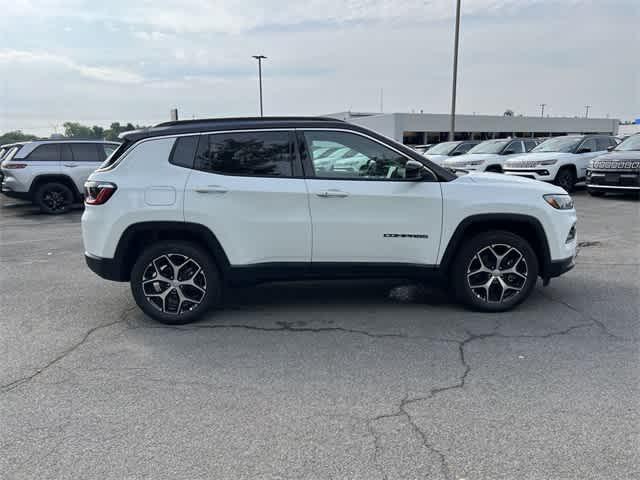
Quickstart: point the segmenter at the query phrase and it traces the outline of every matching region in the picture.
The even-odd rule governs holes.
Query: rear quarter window
[[[169,159],[169,163],[186,168],[194,168],[194,161],[198,145],[199,135],[194,135],[192,136],[178,137],[175,142]]]

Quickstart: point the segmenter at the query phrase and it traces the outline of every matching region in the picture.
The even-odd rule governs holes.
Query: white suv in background
[[[432,162],[441,165],[449,158],[463,155],[469,151],[473,147],[480,143],[480,141],[470,140],[463,141],[453,141],[443,142],[435,145],[422,154]]]
[[[457,157],[448,158],[443,165],[448,168],[472,171],[491,172],[501,173],[503,170],[503,164],[514,155],[526,153],[532,150],[539,143],[532,139],[526,139],[513,138],[509,139],[498,139],[485,141],[473,147],[464,155]]]
[[[3,175],[1,190],[4,195],[14,198],[29,200],[38,205],[44,213],[55,214],[67,212],[73,203],[81,201],[84,183],[89,176],[117,147],[119,143],[96,140],[65,140],[41,140],[22,143],[13,147],[6,155],[0,166]]]
[[[530,295],[539,276],[545,283],[572,268],[576,251],[576,215],[571,197],[557,186],[485,172],[461,177],[428,161],[412,149],[362,127],[329,118],[266,117],[261,119],[227,119],[172,122],[123,134],[124,143],[86,182],[82,229],[87,265],[105,279],[129,282],[136,302],[146,314],[164,323],[190,323],[212,307],[220,306],[223,285],[280,280],[392,277],[449,284],[458,299],[470,307],[486,311],[506,311]],[[325,163],[323,157],[329,147],[351,151],[347,162]]]
[[[572,192],[577,182],[582,181],[586,178],[586,172],[590,161],[618,143],[613,136],[601,135],[571,135],[552,138],[545,141],[533,149],[529,154],[506,161],[503,168],[505,174],[525,177],[548,182],[552,182],[561,187],[568,192]]]

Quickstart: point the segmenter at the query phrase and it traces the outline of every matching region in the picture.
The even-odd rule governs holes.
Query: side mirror
[[[607,151],[611,152],[612,151],[616,148],[616,146],[612,146],[614,145],[607,147]]]
[[[580,154],[587,153],[591,153],[591,149],[589,148],[581,148],[575,153]]]
[[[511,155],[516,153],[516,151],[514,150],[507,150],[502,153],[504,155]]]
[[[405,179],[419,181],[429,177],[430,173],[423,164],[415,160],[408,160],[405,165]]]
[[[450,154],[450,156],[458,156],[463,154],[464,152],[459,151],[455,151]]]

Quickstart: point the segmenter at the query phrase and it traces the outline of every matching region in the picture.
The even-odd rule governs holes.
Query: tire
[[[63,214],[69,212],[74,200],[74,195],[71,189],[62,183],[54,182],[44,184],[37,188],[34,198],[34,202],[40,209],[43,213],[50,214]]]
[[[457,254],[451,270],[453,291],[458,301],[475,310],[490,312],[500,312],[510,310],[526,299],[531,293],[536,284],[539,268],[537,256],[528,242],[518,235],[504,231],[492,231],[477,235],[469,242],[465,244]]]
[[[603,197],[605,194],[605,192],[601,191],[594,190],[588,189],[588,193],[590,196],[597,197]]]
[[[211,309],[220,305],[221,293],[221,284],[219,271],[212,257],[206,250],[192,243],[177,241],[161,241],[144,250],[135,262],[131,274],[130,283],[133,296],[138,306],[150,317],[161,323],[172,325],[179,325],[194,322]],[[177,279],[175,274],[177,269]]]
[[[563,188],[567,193],[571,193],[574,190],[577,179],[575,173],[571,168],[563,167],[557,174],[555,179],[554,184]]]

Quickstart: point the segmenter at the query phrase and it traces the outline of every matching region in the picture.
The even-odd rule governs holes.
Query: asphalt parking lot
[[[227,308],[192,326],[166,327],[146,319],[134,305],[127,285],[103,281],[85,267],[80,232],[80,210],[63,217],[41,216],[33,207],[3,198],[0,202],[1,356],[0,385],[0,477],[10,479],[423,479],[640,479],[640,312],[640,202],[628,198],[594,198],[576,193],[581,247],[575,269],[546,288],[539,287],[530,300],[514,312],[499,314],[471,313],[452,303],[439,291],[395,282],[352,282],[269,285],[230,292]]]

